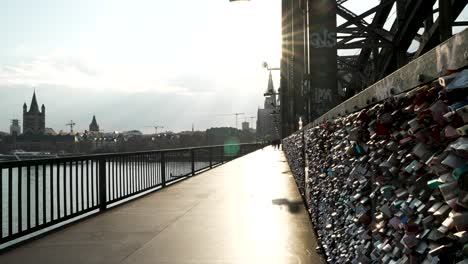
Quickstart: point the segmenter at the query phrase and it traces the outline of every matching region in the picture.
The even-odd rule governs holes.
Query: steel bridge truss
[[[452,36],[457,27],[468,27],[468,21],[462,21],[456,20],[466,7],[468,0],[382,0],[374,6],[358,15],[345,6],[351,6],[353,0],[337,0],[337,12],[338,20],[344,21],[337,26],[338,72],[338,88],[342,90],[345,97],[349,97],[360,91],[391,73],[435,47]]]

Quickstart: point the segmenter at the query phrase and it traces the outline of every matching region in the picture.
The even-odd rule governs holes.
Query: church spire
[[[275,91],[273,83],[271,71],[269,73],[269,78],[268,82],[267,93],[271,94],[275,93]]]
[[[93,115],[93,118],[91,123],[89,127],[89,131],[94,132],[99,132],[99,125],[97,123],[95,115]]]
[[[267,90],[265,94],[265,101],[264,105],[265,109],[274,109],[276,106],[276,94],[273,83],[271,71],[269,73],[269,77]]]
[[[39,109],[36,97],[35,91],[34,89],[33,97],[31,103],[29,112],[37,112],[35,113],[39,112]]]

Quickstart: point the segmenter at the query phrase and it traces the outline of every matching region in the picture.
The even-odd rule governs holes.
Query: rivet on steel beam
[[[366,103],[368,106],[371,102],[371,100],[369,99],[368,100],[367,98]]]
[[[345,110],[345,113],[348,114],[350,112],[347,110]]]
[[[355,104],[354,109],[357,110],[358,108],[357,104],[356,106]]]
[[[372,102],[373,103],[377,102],[377,98],[375,96],[371,98]]]
[[[425,77],[424,74],[419,74],[418,77],[418,81],[420,82],[424,82],[425,81]]]
[[[396,92],[397,91],[393,88],[390,89],[390,94],[394,95]]]
[[[465,60],[468,60],[468,51],[466,51],[465,50],[464,55]]]

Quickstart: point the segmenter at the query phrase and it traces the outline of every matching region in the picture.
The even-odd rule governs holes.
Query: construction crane
[[[247,121],[247,119],[252,119],[250,120],[256,119],[256,116],[246,116],[248,117],[244,117],[244,121],[248,122]]]
[[[155,135],[159,134],[158,133],[158,129],[160,128],[164,128],[164,126],[160,126],[156,125],[154,126],[144,126],[147,127],[151,127],[155,129]]]
[[[66,126],[70,126],[70,134],[73,134],[73,127],[77,124],[72,121],[74,120],[70,120],[70,122],[66,124]]]
[[[245,115],[245,113],[234,113],[230,114],[224,114],[219,116],[230,116],[235,115],[236,117],[236,130],[238,127],[238,116],[241,115]]]

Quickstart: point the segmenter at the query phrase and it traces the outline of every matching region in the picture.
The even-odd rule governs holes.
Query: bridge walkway
[[[32,263],[68,263],[159,263],[163,264],[186,263],[240,263],[267,263],[296,264],[321,263],[320,258],[315,251],[316,243],[311,225],[283,152],[267,147],[184,181],[113,209],[8,251],[0,256],[0,263]]]

